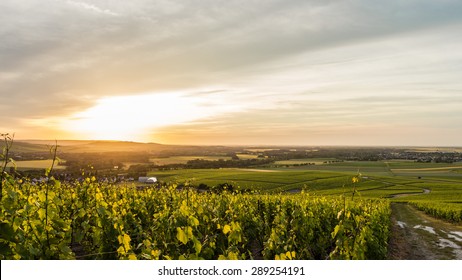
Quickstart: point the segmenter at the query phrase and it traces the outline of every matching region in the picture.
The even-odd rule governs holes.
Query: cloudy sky
[[[106,0],[0,0],[0,132],[15,133],[17,139],[113,139],[178,144],[401,145],[462,146],[462,0],[264,0],[185,0],[181,1],[153,0],[110,1]]]

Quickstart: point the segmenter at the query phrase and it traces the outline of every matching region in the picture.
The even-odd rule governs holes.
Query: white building
[[[157,178],[155,177],[139,177],[138,180],[138,182],[150,184],[156,183],[157,182]]]
[[[146,181],[147,184],[153,184],[157,182],[157,178],[155,177],[149,177]]]

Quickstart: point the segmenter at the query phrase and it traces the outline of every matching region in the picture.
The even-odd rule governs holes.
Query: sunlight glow
[[[169,93],[167,94],[148,94],[132,96],[108,97],[98,100],[96,105],[82,112],[77,113],[66,120],[62,121],[61,125],[65,130],[75,132],[79,135],[94,139],[115,140],[147,141],[156,128],[185,123],[213,116],[222,112],[236,111],[238,108],[224,104],[214,104],[203,98],[190,96],[179,93]]]

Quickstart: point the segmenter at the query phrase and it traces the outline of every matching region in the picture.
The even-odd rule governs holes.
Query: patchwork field
[[[226,183],[230,184],[237,188],[268,192],[297,192],[303,190],[321,195],[339,195],[357,190],[362,197],[390,198],[398,200],[404,200],[398,194],[419,194],[431,190],[427,195],[420,197],[406,197],[405,200],[426,199],[447,200],[451,197],[456,200],[462,201],[462,173],[456,171],[462,167],[462,163],[454,164],[420,163],[407,161],[352,162],[337,162],[326,164],[284,167],[277,167],[273,166],[265,168],[260,167],[255,169],[188,169],[151,172],[150,176],[156,176],[159,180],[170,183],[186,183],[197,186],[203,184],[210,186]],[[351,178],[360,174],[361,179],[353,185]],[[304,162],[304,160],[293,160],[288,162]]]

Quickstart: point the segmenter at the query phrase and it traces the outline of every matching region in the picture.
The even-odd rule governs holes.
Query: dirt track
[[[404,203],[392,203],[391,231],[391,237],[389,245],[389,259],[406,260],[437,260],[462,259],[462,226],[458,226],[435,219],[427,215]]]

